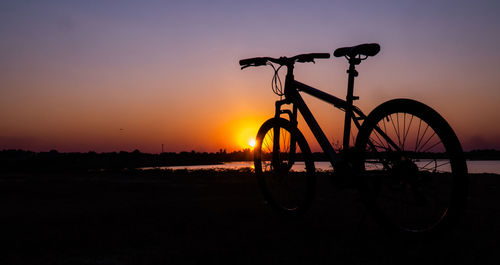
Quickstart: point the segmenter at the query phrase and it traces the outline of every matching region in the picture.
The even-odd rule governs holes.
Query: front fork
[[[290,133],[290,149],[287,157],[281,153],[280,148],[280,139],[282,136],[280,131],[281,127],[275,126],[273,129],[273,147],[272,164],[273,168],[278,169],[289,170],[294,163],[296,158],[296,138],[295,131],[297,127],[297,107],[293,104],[292,110],[288,109],[281,109],[282,105],[291,104],[288,100],[282,100],[276,101],[275,106],[275,119],[278,120],[280,119],[282,114],[288,115],[288,119],[292,126]],[[287,142],[283,142],[282,145],[287,145]],[[284,162],[288,159],[287,163]],[[284,140],[287,141],[286,137]],[[285,148],[285,146],[282,147]]]

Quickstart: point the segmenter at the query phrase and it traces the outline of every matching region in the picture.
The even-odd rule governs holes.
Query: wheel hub
[[[411,160],[403,156],[400,160],[396,161],[393,163],[392,172],[393,176],[403,184],[408,184],[412,185],[416,183],[418,176],[418,166]]]

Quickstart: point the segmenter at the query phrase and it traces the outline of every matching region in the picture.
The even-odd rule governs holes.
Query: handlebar
[[[240,68],[243,69],[252,66],[260,66],[265,65],[269,62],[275,63],[281,65],[291,65],[297,62],[303,63],[308,62],[313,62],[314,64],[314,59],[326,59],[330,58],[330,53],[309,53],[307,54],[301,54],[290,58],[284,57],[277,58],[265,57],[259,57],[244,59],[239,61],[239,63],[242,67]]]

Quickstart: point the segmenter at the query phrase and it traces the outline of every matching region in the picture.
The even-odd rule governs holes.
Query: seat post
[[[357,100],[359,98],[354,96],[353,97],[354,82],[354,78],[358,76],[358,72],[354,67],[362,61],[358,58],[349,58],[349,69],[347,70],[348,76],[348,83],[346,100],[345,117],[344,129],[343,144],[343,150],[347,150],[349,147],[351,127],[352,112],[353,100]]]

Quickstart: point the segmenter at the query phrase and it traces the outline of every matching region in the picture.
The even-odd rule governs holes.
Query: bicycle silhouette
[[[329,59],[330,53],[318,53],[302,54],[289,58],[256,57],[239,61],[242,69],[252,66],[271,65],[275,71],[273,79],[273,91],[281,97],[275,104],[275,115],[261,126],[258,132],[254,149],[254,168],[264,197],[273,210],[287,216],[301,216],[310,207],[315,191],[316,178],[313,155],[305,138],[298,128],[297,115],[299,111],[334,169],[333,178],[352,177],[360,191],[363,201],[380,225],[391,232],[407,235],[428,235],[447,230],[455,224],[465,204],[468,178],[466,163],[460,143],[450,125],[433,109],[419,102],[409,99],[394,99],[377,106],[368,116],[352,103],[360,98],[353,95],[355,77],[359,74],[354,67],[370,56],[375,56],[380,50],[380,45],[373,43],[335,49],[333,56],[344,57],[349,61],[347,95],[344,100],[295,80],[293,71],[295,63],[313,62],[317,59]],[[345,112],[342,150],[336,153],[299,92],[303,92],[322,100]],[[358,132],[353,149],[349,148],[352,123],[357,127]],[[283,91],[278,72],[284,65],[287,69]],[[282,107],[290,104],[289,110]]]

